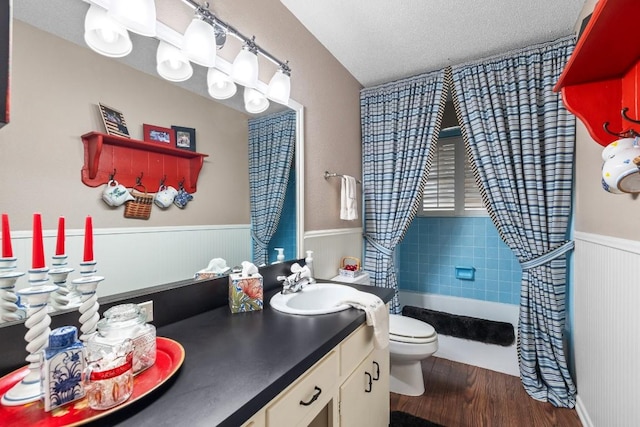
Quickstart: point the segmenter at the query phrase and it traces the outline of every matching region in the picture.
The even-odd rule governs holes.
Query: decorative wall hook
[[[143,174],[145,173],[141,172],[140,176],[136,177],[136,183],[137,187],[139,185],[143,185],[142,182]]]
[[[159,185],[161,187],[163,187],[165,185],[166,177],[167,179],[166,173],[161,179]]]
[[[112,173],[109,176],[109,181],[113,181],[116,174],[116,169],[114,168]]]
[[[628,121],[636,124],[640,124],[640,120],[633,119],[628,116],[626,114],[629,109],[628,107],[624,107],[621,111],[621,115],[623,118],[624,119]]]
[[[608,134],[616,136],[620,138],[628,138],[640,136],[640,134],[633,129],[628,129],[617,133],[612,131],[608,128],[609,124],[609,122],[604,122],[603,124],[603,128]]]

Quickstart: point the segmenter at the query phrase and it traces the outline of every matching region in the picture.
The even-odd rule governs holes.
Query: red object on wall
[[[583,122],[592,137],[600,144],[604,146],[621,137],[607,132],[604,127],[607,122],[610,132],[621,134],[632,130],[640,133],[640,124],[632,121],[640,119],[640,46],[637,26],[632,24],[640,18],[640,0],[600,0],[596,6],[590,19],[578,41],[574,50],[554,90],[561,91],[564,105]]]
[[[114,179],[126,187],[134,187],[137,183],[136,179],[142,176],[142,182],[149,192],[155,192],[161,180],[165,178],[165,185],[170,185],[178,188],[181,181],[185,190],[190,193],[195,193],[198,177],[206,154],[199,153],[170,147],[165,144],[154,142],[148,142],[95,132],[91,132],[82,136],[85,149],[84,165],[82,169],[82,182],[88,186],[95,187],[107,183],[115,172]]]

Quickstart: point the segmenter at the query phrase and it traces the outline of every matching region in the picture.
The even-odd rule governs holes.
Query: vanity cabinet
[[[373,348],[373,329],[363,324],[346,338],[292,384],[246,422],[242,427],[321,426],[368,427],[389,426],[389,349],[379,350]]]

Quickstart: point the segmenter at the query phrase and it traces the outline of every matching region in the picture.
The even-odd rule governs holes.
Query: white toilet
[[[429,324],[413,318],[389,314],[389,325],[390,339],[389,343],[390,359],[390,391],[394,393],[411,396],[423,395],[425,390],[421,364],[421,361],[435,353],[438,349],[438,340],[436,330]]]
[[[390,391],[399,394],[411,396],[418,396],[424,394],[425,389],[421,365],[421,361],[435,353],[438,349],[438,340],[436,331],[431,325],[416,319],[399,315],[389,314],[389,323],[390,379]],[[334,281],[370,285],[370,276],[365,272],[355,278],[347,278],[343,276],[337,276],[332,279]]]

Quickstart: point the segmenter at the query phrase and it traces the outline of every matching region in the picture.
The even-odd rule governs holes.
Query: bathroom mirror
[[[69,40],[74,39],[73,43],[89,51],[82,39],[84,16],[89,5],[81,0],[53,0],[45,2],[33,0],[21,0],[13,3],[13,11],[14,19],[48,33],[57,34],[51,36]],[[104,274],[109,282],[110,291],[101,293],[99,288],[99,296],[116,295],[112,290],[117,289],[121,292],[142,290],[147,287],[189,278],[193,277],[194,268],[188,269],[176,277],[175,265],[159,261],[151,263],[142,260],[136,261],[135,257],[136,249],[132,248],[134,256],[129,256],[130,262],[125,268],[130,269],[138,265],[143,272],[145,268],[161,271],[154,271],[155,277],[151,278],[144,274],[142,279],[130,280],[117,280],[115,274],[111,273],[114,269],[109,263],[110,259],[98,259],[98,268],[100,273]],[[291,100],[289,108],[297,112],[297,123],[294,165],[295,188],[293,194],[295,201],[302,200],[303,175],[302,162],[303,155],[302,124],[302,106]],[[26,204],[24,210],[31,212],[41,209],[37,203],[39,191],[50,191],[45,186],[38,186],[38,180],[31,175],[42,175],[46,172],[49,182],[55,181],[58,172],[54,166],[45,170],[35,171],[24,181],[21,180],[22,191],[31,195],[18,203]],[[143,60],[152,61],[145,66],[152,70],[148,74],[149,79],[161,79],[155,73],[155,48],[157,40],[137,36],[132,34],[131,38],[134,45],[134,50],[138,55],[130,60]],[[289,233],[293,233],[296,244],[296,253],[286,252],[287,258],[299,257],[301,248],[302,220],[301,207],[298,203],[294,203],[295,215],[295,225],[289,224]],[[34,58],[34,62],[39,63],[38,69],[43,73],[47,70],[54,69],[69,59],[51,52],[51,55],[39,55],[38,61]],[[207,71],[198,66],[194,66],[194,77],[185,83],[178,84],[183,90],[194,92],[202,91],[205,84],[196,78],[202,78]],[[214,168],[223,167],[227,158],[212,153],[207,160],[203,169],[208,171]],[[82,145],[80,138],[81,133],[92,130],[85,127],[77,131],[73,130],[68,130],[70,143],[74,145],[74,149],[81,153]],[[241,106],[241,89],[240,94],[225,103],[226,107],[246,116],[247,119],[258,116],[246,114]],[[229,210],[235,203],[247,205],[249,200],[236,200],[225,196],[215,202],[216,208]],[[243,230],[242,238],[234,238],[228,242],[228,246],[238,245],[249,248],[249,254],[251,245],[249,231]],[[158,232],[158,244],[170,246],[172,237],[162,229],[163,234]],[[277,113],[287,108],[271,102],[271,108],[262,115]],[[69,167],[75,169],[71,172],[74,180],[80,181],[79,171],[82,164],[74,164]],[[153,234],[156,230],[150,226],[148,232],[143,223],[137,223],[137,227],[141,233]],[[52,105],[48,107],[53,113],[65,107],[65,99],[60,99],[60,105]],[[196,235],[201,233],[203,228],[208,228],[197,224],[188,230]],[[29,102],[38,103],[38,93],[28,93]],[[6,129],[11,128],[11,124],[0,130],[0,143],[11,143],[3,141]],[[238,265],[244,259],[227,259],[229,266]],[[118,230],[114,234],[127,232],[117,229],[117,225],[111,226],[104,220],[102,227],[113,227]],[[12,96],[17,103],[17,96],[25,96],[21,91],[13,91]],[[45,77],[48,85],[59,85],[49,76]],[[220,105],[219,101],[208,97],[206,102],[215,105]],[[25,271],[24,264],[29,255],[25,249],[23,259],[23,265],[20,271]],[[196,199],[201,196],[200,190],[205,184],[199,182],[198,187],[199,191],[195,194]],[[141,51],[147,43],[152,47],[150,52]],[[100,204],[96,196],[94,200],[90,200],[89,207],[93,209],[91,203]],[[114,212],[112,217],[120,219],[122,212]],[[223,224],[219,228],[224,230],[233,227],[227,224]],[[141,65],[121,65],[125,67],[133,67],[140,70]],[[18,32],[14,31],[14,36],[24,34],[24,24],[22,30]],[[217,179],[215,184],[221,186],[228,184]],[[86,110],[92,109],[92,105],[83,105],[80,107]],[[237,173],[248,175],[246,164],[243,170]],[[177,208],[172,210],[171,215],[180,215]],[[209,254],[206,259],[214,258],[220,254]],[[74,241],[81,241],[81,235],[73,237]],[[122,252],[130,248],[121,247],[116,249]],[[183,241],[177,251],[181,250],[186,245]],[[101,189],[90,189],[96,195]],[[83,210],[83,206],[79,204],[74,209]],[[18,227],[18,229],[27,230],[27,226]],[[120,61],[115,59],[107,59],[114,62]],[[91,67],[92,63],[87,63],[86,67]],[[220,111],[220,107],[216,107],[214,111]],[[49,213],[49,217],[59,213]],[[161,211],[156,218],[165,213]],[[207,265],[199,263],[200,268]],[[40,61],[48,61],[44,65]],[[53,253],[47,253],[48,258]],[[24,277],[21,282],[27,282]],[[89,189],[82,188],[83,192]],[[105,207],[100,205],[99,210]],[[0,158],[0,164],[4,161]],[[96,99],[95,103],[101,100]],[[41,143],[46,144],[46,140]]]

